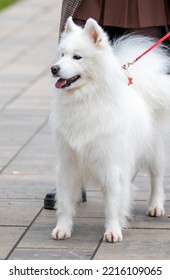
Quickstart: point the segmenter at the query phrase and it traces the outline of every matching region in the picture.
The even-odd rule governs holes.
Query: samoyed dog
[[[54,94],[54,104],[51,115],[51,121],[56,137],[57,163],[57,224],[52,233],[53,239],[66,239],[71,237],[72,228],[76,205],[81,193],[82,186],[86,186],[89,180],[100,186],[104,196],[105,206],[105,231],[103,239],[108,242],[118,242],[123,240],[122,229],[126,227],[131,213],[132,196],[131,183],[135,170],[140,168],[141,164],[146,166],[151,178],[151,188],[148,212],[148,216],[164,216],[164,199],[163,180],[165,165],[165,141],[168,124],[168,112],[170,104],[170,77],[167,73],[170,69],[170,61],[166,48],[158,46],[145,55],[126,71],[122,66],[140,55],[150,47],[155,42],[151,38],[135,35],[122,37],[113,44],[110,43],[106,34],[94,19],[88,19],[84,28],[77,26],[70,17],[67,22],[59,45],[57,63],[50,69],[55,79]]]

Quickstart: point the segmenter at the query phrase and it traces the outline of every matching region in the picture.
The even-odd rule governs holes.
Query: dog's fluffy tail
[[[133,85],[130,85],[143,95],[152,110],[170,106],[170,56],[169,49],[162,44],[159,45],[146,54],[140,59],[130,66],[128,70],[129,74],[133,79]],[[126,35],[116,40],[113,46],[114,51],[119,60],[122,65],[128,62],[132,62],[139,56],[156,42],[156,39],[148,37],[137,35]],[[125,79],[127,79],[126,76],[125,74]]]

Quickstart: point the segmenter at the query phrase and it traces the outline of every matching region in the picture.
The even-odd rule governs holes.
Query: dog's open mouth
[[[80,77],[80,75],[75,75],[77,76],[73,76],[73,77],[68,79],[64,79],[60,78],[55,85],[56,88],[64,88],[68,87],[73,83],[77,81]]]

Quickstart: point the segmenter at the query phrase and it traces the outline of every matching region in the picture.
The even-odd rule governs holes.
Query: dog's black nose
[[[61,68],[57,65],[55,65],[51,67],[51,71],[54,76],[57,76],[60,69]]]

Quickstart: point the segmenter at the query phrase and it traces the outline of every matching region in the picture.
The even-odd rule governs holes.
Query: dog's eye
[[[82,57],[79,55],[75,55],[74,54],[73,59],[77,60],[80,60]]]
[[[62,53],[62,57],[64,57],[64,53]]]

